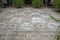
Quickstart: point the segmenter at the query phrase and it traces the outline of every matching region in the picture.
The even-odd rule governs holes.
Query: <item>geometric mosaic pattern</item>
[[[59,26],[59,23],[56,22],[50,18],[50,16],[47,13],[41,12],[41,10],[33,9],[32,8],[23,8],[23,9],[7,9],[7,10],[5,10],[5,13],[4,12],[2,12],[2,15],[0,16],[0,35],[6,35],[1,37],[1,40],[48,40],[49,39],[49,40],[53,40],[54,37],[51,37],[51,34],[53,34],[54,35],[58,26]],[[43,35],[47,36],[47,35],[50,36],[50,37],[45,38]],[[40,37],[36,35],[40,35]],[[36,34],[34,35],[34,34]],[[14,36],[14,35],[16,35]],[[30,37],[30,36],[32,36]],[[41,35],[40,34],[41,34]],[[21,36],[21,37],[20,37]],[[42,37],[43,36],[43,37]],[[36,38],[35,38],[36,37]],[[41,38],[40,38],[41,37]]]

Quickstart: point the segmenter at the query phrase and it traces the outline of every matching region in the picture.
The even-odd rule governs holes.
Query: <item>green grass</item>
[[[60,0],[54,0],[53,5],[54,7],[60,9]]]
[[[55,40],[60,40],[60,33],[59,31],[56,35]]]
[[[55,38],[55,40],[60,40],[60,26],[58,26]],[[59,23],[60,23],[60,20],[55,19],[54,17],[49,14],[52,19]]]
[[[24,0],[13,0],[15,6],[19,7],[23,7],[25,3]]]
[[[57,14],[60,14],[60,12],[57,12]]]
[[[57,28],[57,32],[55,33],[57,33],[55,37],[55,40],[60,40],[60,26]]]
[[[60,35],[57,35],[57,40],[60,40]]]
[[[60,23],[60,20],[54,18],[54,17],[49,14],[52,19],[59,23]]]
[[[42,0],[33,0],[32,2],[32,6],[38,8],[42,5]]]

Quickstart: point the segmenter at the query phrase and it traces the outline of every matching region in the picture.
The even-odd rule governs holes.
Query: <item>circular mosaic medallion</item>
[[[33,26],[34,25],[28,22],[24,23],[22,23],[21,28],[27,30],[33,29],[32,28]]]

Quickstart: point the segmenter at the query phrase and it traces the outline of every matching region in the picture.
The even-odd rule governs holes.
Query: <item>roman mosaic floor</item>
[[[58,23],[52,19],[51,18],[49,15],[50,11],[52,15],[52,12],[53,14],[52,10],[45,9],[41,9],[27,8],[22,8],[18,9],[14,8],[7,8],[3,10],[0,14],[0,40],[53,40],[54,39],[57,28],[59,25],[59,23]],[[48,10],[48,11],[47,12],[47,10]]]

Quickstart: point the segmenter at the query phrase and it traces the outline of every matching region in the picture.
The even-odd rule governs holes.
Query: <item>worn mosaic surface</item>
[[[10,9],[6,8],[8,9],[2,10],[5,12],[1,12],[0,17],[0,40],[53,40],[55,36],[55,31],[56,33],[57,28],[59,25],[60,24],[54,21],[54,20],[50,18],[49,14],[46,12],[42,12],[42,9],[36,9],[30,8],[16,9]]]

